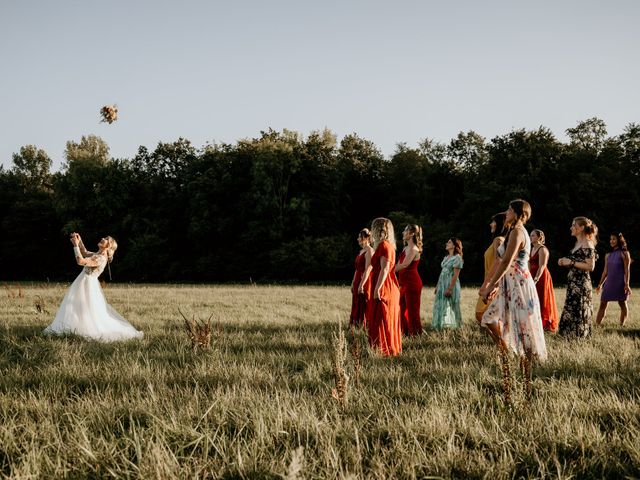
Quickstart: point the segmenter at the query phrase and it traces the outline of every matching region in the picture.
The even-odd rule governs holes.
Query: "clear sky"
[[[565,129],[595,115],[605,121],[610,134],[620,134],[627,123],[640,121],[640,0],[439,1],[419,0],[244,0],[226,1],[100,0],[0,0],[0,158],[5,168],[11,165],[11,155],[28,143],[44,149],[60,169],[66,142],[96,133],[109,144],[113,157],[132,158],[141,144],[153,149],[158,142],[187,137],[197,148],[211,142],[230,142],[259,135],[260,130],[286,128],[304,133],[327,127],[341,137],[353,131],[372,141],[388,156],[399,141],[414,145],[426,137],[446,143],[460,131],[474,130],[488,138],[521,128],[548,127],[563,141]],[[98,122],[100,106],[113,103],[118,104],[120,119],[112,125]]]

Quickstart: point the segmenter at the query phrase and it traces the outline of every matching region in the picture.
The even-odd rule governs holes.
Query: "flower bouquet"
[[[106,122],[110,124],[117,120],[118,116],[118,110],[116,105],[108,105],[102,107],[100,111],[102,118],[101,122]]]

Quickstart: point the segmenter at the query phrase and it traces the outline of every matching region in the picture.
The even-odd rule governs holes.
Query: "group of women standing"
[[[571,224],[571,233],[577,240],[570,254],[558,260],[558,265],[569,269],[567,280],[567,293],[562,315],[558,317],[552,279],[548,269],[549,251],[545,245],[545,233],[535,228],[529,236],[524,226],[531,215],[531,206],[523,199],[511,201],[508,210],[494,215],[490,224],[493,240],[484,254],[485,276],[476,306],[476,317],[501,348],[512,351],[528,361],[544,360],[547,355],[543,331],[558,332],[563,336],[586,337],[591,333],[593,306],[590,274],[597,259],[595,247],[597,226],[587,217],[576,217]],[[353,299],[351,323],[367,327],[371,345],[387,356],[401,353],[402,335],[416,335],[422,332],[420,317],[420,298],[423,285],[417,270],[422,250],[422,229],[416,225],[407,225],[403,232],[404,249],[395,264],[395,240],[393,226],[389,219],[379,218],[372,223],[371,231],[363,228],[358,237],[361,249],[356,259],[356,270],[352,284]],[[461,326],[459,273],[463,266],[461,241],[453,236],[446,243],[447,254],[441,264],[441,272],[435,291],[432,326],[437,329],[454,328]],[[621,307],[620,322],[623,326],[628,314],[629,276],[630,257],[622,234],[611,234],[610,243],[613,251],[606,256],[605,267],[597,291],[603,290],[596,323],[600,325],[609,301],[617,301]]]

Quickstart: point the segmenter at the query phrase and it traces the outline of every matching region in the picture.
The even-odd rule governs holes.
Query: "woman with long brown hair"
[[[353,279],[351,284],[352,300],[352,307],[350,317],[350,325],[363,326],[366,324],[366,315],[367,303],[369,299],[370,287],[371,258],[373,254],[373,249],[371,246],[371,233],[369,229],[365,228],[359,232],[357,239],[359,245],[361,249],[355,260],[355,270]]]
[[[624,326],[628,313],[627,301],[631,291],[629,283],[630,279],[630,270],[631,258],[627,247],[627,243],[622,233],[611,233],[609,241],[612,251],[606,254],[605,261],[605,266],[600,281],[596,290],[598,293],[602,290],[599,308],[596,319],[596,324],[600,325],[606,312],[608,302],[613,301],[617,301],[621,309],[619,321],[621,326]]]
[[[492,300],[481,321],[488,329],[490,334],[500,348],[503,371],[507,373],[504,377],[505,396],[511,390],[508,359],[506,352],[510,350],[520,357],[521,363],[526,380],[525,384],[526,396],[530,395],[531,364],[535,360],[544,361],[547,357],[546,345],[543,331],[538,297],[533,279],[529,271],[530,238],[524,226],[531,215],[531,208],[527,200],[517,199],[510,202],[506,214],[506,221],[510,228],[505,241],[498,250],[499,260],[494,269],[490,280],[478,292],[484,298]]]
[[[593,303],[593,288],[590,273],[595,267],[595,263],[598,257],[595,247],[598,229],[594,222],[586,217],[582,216],[573,219],[570,229],[571,233],[576,239],[574,247],[569,255],[558,260],[558,265],[569,269],[567,280],[567,290],[564,307],[560,318],[559,333],[564,336],[581,338],[590,336],[592,329]]]
[[[423,246],[422,237],[422,229],[417,225],[411,224],[406,226],[403,232],[403,236],[404,248],[395,267],[395,271],[397,275],[400,286],[400,295],[401,329],[403,334],[408,335],[418,335],[422,333],[422,327],[420,317],[420,307],[423,284],[418,271],[418,267]]]
[[[463,267],[462,250],[462,243],[457,237],[450,237],[445,245],[448,255],[444,257],[441,263],[441,272],[435,290],[432,325],[434,329],[441,330],[447,328],[458,328],[462,326],[462,318],[460,306],[460,286],[459,275],[460,271]]]
[[[546,331],[556,332],[558,327],[558,316],[552,278],[547,266],[549,257],[549,251],[545,244],[545,235],[543,231],[538,229],[533,229],[530,235],[531,245],[531,253],[529,261],[529,268],[534,281],[539,298],[543,328]]]

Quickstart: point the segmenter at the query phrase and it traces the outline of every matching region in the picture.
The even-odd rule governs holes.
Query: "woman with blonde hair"
[[[594,269],[598,257],[595,247],[597,236],[597,226],[587,217],[581,216],[573,219],[570,229],[571,233],[576,239],[574,247],[569,255],[558,260],[558,265],[568,268],[566,299],[560,319],[559,334],[570,337],[581,338],[590,336],[592,327],[593,305],[593,287],[589,273]]]
[[[372,266],[371,277],[371,292],[367,318],[369,342],[372,347],[380,351],[381,355],[390,356],[400,355],[402,349],[402,344],[400,324],[399,288],[398,283],[394,270],[396,247],[394,229],[390,220],[385,218],[376,218],[372,223],[371,229],[374,245],[374,252],[371,262]]]
[[[422,333],[422,327],[420,317],[420,307],[423,284],[418,271],[418,267],[422,250],[423,243],[422,238],[422,229],[417,225],[411,224],[406,226],[403,232],[403,241],[405,246],[399,258],[395,269],[400,286],[400,295],[401,329],[403,334],[408,335],[418,335]]]
[[[44,330],[44,334],[74,334],[87,338],[105,342],[143,337],[143,333],[137,330],[122,317],[107,303],[98,280],[99,276],[110,263],[117,248],[117,243],[114,238],[109,236],[102,238],[98,244],[98,252],[94,253],[86,250],[79,234],[71,233],[71,241],[77,264],[84,267],[70,287],[65,296],[52,323]]]
[[[359,245],[361,249],[355,260],[355,271],[351,286],[352,298],[352,307],[350,317],[350,325],[361,326],[366,325],[366,311],[369,298],[370,288],[371,258],[373,254],[373,249],[371,246],[371,233],[369,229],[365,228],[359,232],[357,239]]]
[[[545,236],[543,231],[538,229],[533,229],[530,235],[531,245],[531,253],[529,261],[529,268],[534,281],[539,298],[543,328],[546,331],[556,332],[558,327],[558,316],[552,278],[547,267],[549,256],[549,251],[545,244]]]

